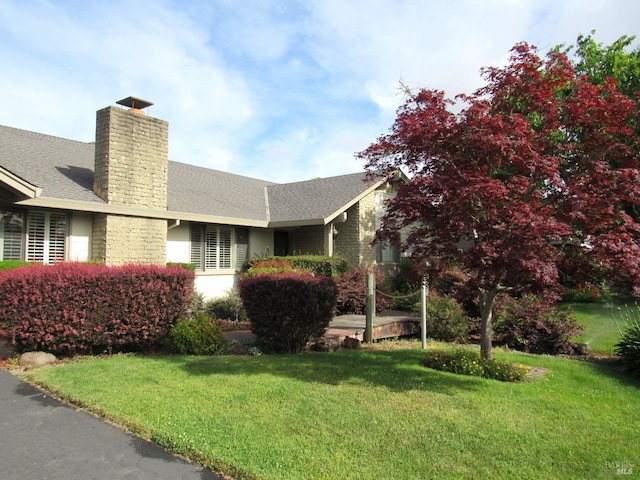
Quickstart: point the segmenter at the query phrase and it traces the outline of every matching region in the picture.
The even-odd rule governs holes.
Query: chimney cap
[[[153,105],[153,103],[133,96],[128,97],[123,99],[116,102],[118,104],[127,107],[135,109],[143,109]]]

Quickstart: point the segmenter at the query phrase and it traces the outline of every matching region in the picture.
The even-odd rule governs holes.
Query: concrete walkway
[[[89,414],[54,400],[5,370],[0,369],[0,479],[5,480],[112,480],[116,479],[149,480],[219,480],[223,478],[184,461],[152,443],[127,434],[123,431]]]

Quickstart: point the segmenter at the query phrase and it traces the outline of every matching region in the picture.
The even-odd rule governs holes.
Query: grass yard
[[[637,306],[593,304],[570,304],[574,310],[576,318],[580,324],[584,325],[585,329],[577,341],[587,343],[590,345],[594,352],[613,354],[615,345],[620,339],[620,332],[618,328],[624,328],[624,316],[629,314],[637,316],[639,312]]]
[[[640,475],[640,384],[602,365],[566,359],[495,351],[499,359],[550,369],[546,376],[527,383],[513,384],[428,370],[419,364],[424,354],[413,341],[412,348],[371,350],[248,357],[224,356],[202,357],[178,356],[150,357],[123,355],[93,359],[30,372],[29,379],[82,406],[195,461],[237,478],[262,479],[516,479],[617,479],[616,465],[633,466],[633,475]]]

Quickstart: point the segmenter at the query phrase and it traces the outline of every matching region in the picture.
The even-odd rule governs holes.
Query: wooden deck
[[[411,316],[404,312],[388,311],[375,317],[373,328],[373,340],[379,340],[406,336],[421,335],[421,320],[417,317]],[[333,318],[324,336],[328,344],[341,344],[344,339],[348,337],[363,341],[366,322],[365,315],[342,315]],[[225,332],[226,336],[245,344],[251,344],[255,342],[255,335],[249,331],[238,331],[234,332]]]
[[[373,324],[373,332],[372,336],[373,340],[378,340],[406,336],[419,335],[421,330],[421,323],[420,318],[408,315],[406,312],[389,311],[375,317]],[[355,338],[361,341],[364,339],[364,335],[366,320],[365,315],[342,315],[336,317],[332,320],[326,333],[325,337],[341,340],[347,337]]]

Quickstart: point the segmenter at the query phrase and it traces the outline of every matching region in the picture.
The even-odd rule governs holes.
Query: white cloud
[[[0,5],[0,55],[3,59],[3,73],[0,77],[0,123],[85,141],[93,139],[95,111],[131,94],[156,102],[149,113],[170,122],[170,154],[172,159],[283,182],[357,171],[363,168],[352,156],[389,130],[402,99],[400,81],[413,88],[444,89],[448,96],[471,92],[481,85],[480,67],[505,65],[511,47],[521,40],[536,44],[544,51],[559,43],[573,43],[578,34],[597,30],[596,39],[608,44],[622,35],[640,31],[640,3],[635,0],[535,0],[314,0],[310,1],[246,0],[193,1],[153,0],[97,2],[4,0]]]

